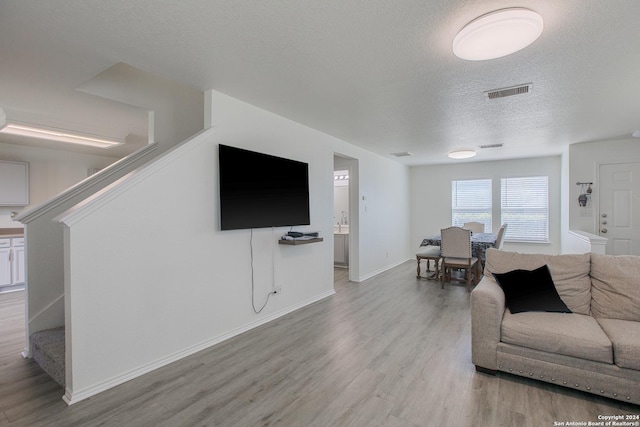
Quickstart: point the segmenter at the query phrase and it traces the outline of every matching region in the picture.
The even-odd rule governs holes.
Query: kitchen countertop
[[[0,238],[17,238],[24,237],[24,229],[22,228],[0,228]]]

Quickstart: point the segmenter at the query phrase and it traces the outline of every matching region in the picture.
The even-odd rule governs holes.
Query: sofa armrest
[[[472,328],[471,332],[472,346],[472,361],[479,370],[488,370],[493,371],[497,370],[497,348],[501,335],[501,324],[505,309],[505,297],[503,291],[494,279],[485,276],[474,289],[471,294],[471,318]]]

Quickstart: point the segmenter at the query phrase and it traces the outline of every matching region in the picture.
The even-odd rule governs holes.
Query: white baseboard
[[[399,261],[393,264],[384,267],[375,271],[359,277],[356,281],[358,283],[366,280],[384,272],[391,269],[396,267],[408,261],[414,260],[410,258],[410,259]]]
[[[336,293],[334,289],[305,300],[279,311],[234,329],[228,332],[164,357],[156,361],[94,385],[74,392],[67,387],[62,400],[69,406],[147,373],[191,355],[233,337],[311,304],[331,296]]]

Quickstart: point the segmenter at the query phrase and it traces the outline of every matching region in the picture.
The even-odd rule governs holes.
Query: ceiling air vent
[[[492,144],[482,145],[478,146],[482,149],[496,148],[500,148],[504,145],[502,143],[498,143],[496,144]]]
[[[527,94],[532,90],[532,83],[528,83],[520,85],[506,88],[492,90],[484,92],[485,96],[490,100],[500,98],[516,95]]]
[[[398,157],[405,157],[412,156],[413,154],[409,152],[397,152],[393,153],[389,153],[393,156]]]

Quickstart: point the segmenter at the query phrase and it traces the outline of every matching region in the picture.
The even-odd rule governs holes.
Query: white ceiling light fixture
[[[95,135],[75,132],[57,128],[35,125],[13,120],[8,118],[4,110],[0,109],[0,133],[48,140],[69,143],[78,144],[102,148],[109,148],[124,144],[125,140],[111,137],[107,138]]]
[[[477,154],[474,150],[456,150],[456,151],[449,152],[448,157],[452,159],[465,159],[473,157]]]
[[[108,139],[94,136],[82,135],[59,129],[47,128],[37,126],[14,123],[8,123],[0,129],[0,133],[43,139],[54,141],[84,145],[102,148],[110,148],[123,144],[124,140],[116,140],[112,138]]]
[[[636,138],[640,138],[640,130],[639,130],[632,132],[632,137]]]
[[[499,58],[516,52],[530,45],[541,35],[544,26],[542,16],[537,13],[525,8],[509,8],[496,11],[483,15],[468,23],[456,36],[453,41],[453,53],[461,59],[476,61]]]

